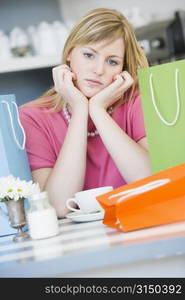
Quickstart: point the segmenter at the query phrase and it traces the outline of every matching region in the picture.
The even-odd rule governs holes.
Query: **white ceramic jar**
[[[39,239],[51,237],[57,235],[59,232],[59,226],[57,217],[55,209],[50,204],[47,192],[46,191],[38,194],[36,194],[29,198],[29,208],[27,212],[27,219],[29,231],[30,235],[32,239]]]

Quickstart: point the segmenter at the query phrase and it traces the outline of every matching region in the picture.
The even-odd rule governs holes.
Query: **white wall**
[[[169,19],[173,18],[174,11],[179,10],[185,10],[185,0],[90,0],[92,1],[86,0],[59,0],[60,5],[61,9],[61,14],[65,23],[72,22],[73,23],[83,15],[89,10],[99,7],[115,8],[119,10],[123,13],[128,11],[131,7],[135,6],[139,7],[142,13],[147,16],[150,15],[153,21],[158,20]]]

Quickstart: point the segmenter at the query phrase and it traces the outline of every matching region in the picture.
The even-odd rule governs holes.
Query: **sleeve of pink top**
[[[146,135],[143,112],[141,102],[140,96],[137,96],[133,102],[132,105],[131,113],[130,115],[131,119],[132,135],[133,139],[137,142],[141,139],[145,137]]]
[[[48,138],[46,133],[42,127],[41,124],[40,119],[41,117],[39,113],[30,112],[31,110],[27,113],[24,109],[24,108],[19,111],[19,112],[21,124],[22,124],[25,131],[26,137],[26,149],[28,156],[30,167],[32,171],[37,169],[44,168],[50,168],[54,166],[55,162],[55,156],[51,149],[51,146]]]

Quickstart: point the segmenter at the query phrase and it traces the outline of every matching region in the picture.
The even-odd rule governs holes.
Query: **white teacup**
[[[90,213],[101,211],[103,210],[103,209],[97,200],[96,197],[97,196],[104,194],[113,190],[113,187],[111,186],[103,186],[105,187],[101,187],[87,190],[78,192],[76,193],[74,198],[71,198],[66,201],[66,205],[68,209],[75,212]],[[73,207],[70,205],[71,203],[76,204],[78,205],[79,209],[77,209]]]

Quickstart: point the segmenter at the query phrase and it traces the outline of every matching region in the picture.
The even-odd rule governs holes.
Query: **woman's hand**
[[[105,110],[119,100],[122,95],[130,88],[134,81],[130,74],[126,71],[125,71],[120,74],[115,76],[114,80],[115,81],[102,90],[90,99],[89,106],[90,112],[93,107],[99,107],[105,109]]]
[[[76,78],[75,74],[71,71],[70,67],[66,65],[59,65],[61,66],[54,67],[52,70],[53,77],[54,83],[54,88],[58,94],[62,96],[65,102],[69,104],[72,109],[73,110],[80,106],[86,106],[88,105],[88,101],[86,97],[82,94],[78,88],[76,88],[73,82]]]

